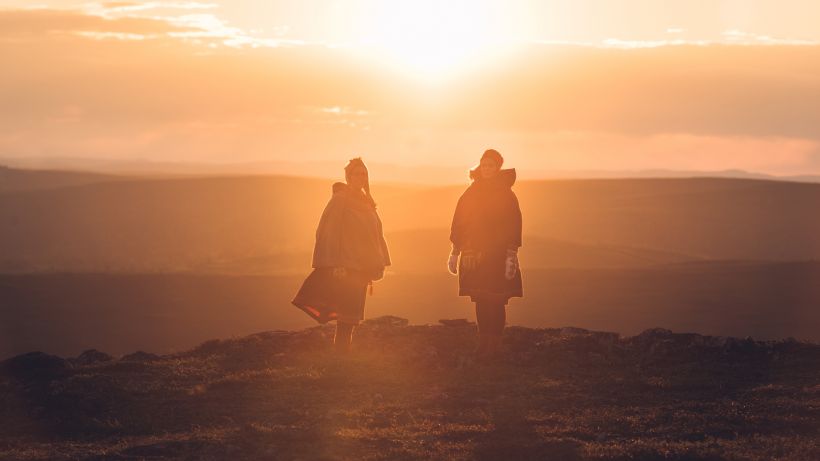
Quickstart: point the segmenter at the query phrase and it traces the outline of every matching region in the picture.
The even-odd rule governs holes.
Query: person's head
[[[347,184],[355,190],[365,190],[365,192],[369,192],[369,187],[368,170],[361,158],[354,158],[349,161],[345,168],[345,179]]]
[[[503,158],[499,152],[493,149],[489,149],[484,152],[481,158],[478,170],[481,177],[487,179],[495,177],[499,172],[503,164]]]

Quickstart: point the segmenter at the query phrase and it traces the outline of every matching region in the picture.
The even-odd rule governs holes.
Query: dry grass
[[[283,459],[287,460],[380,459],[740,460],[820,460],[820,346],[792,341],[768,342],[674,334],[657,329],[632,338],[574,329],[508,329],[503,360],[490,365],[473,362],[474,327],[406,326],[395,319],[381,317],[358,329],[354,354],[337,358],[327,348],[333,328],[321,327],[295,332],[272,332],[231,340],[207,342],[188,352],[158,358],[145,355],[98,361],[27,355],[0,364],[0,459]]]

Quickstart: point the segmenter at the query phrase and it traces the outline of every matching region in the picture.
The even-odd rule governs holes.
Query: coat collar
[[[470,171],[470,178],[473,180],[474,184],[499,184],[511,188],[514,184],[517,178],[517,174],[515,169],[501,169],[496,177],[489,179],[485,179],[481,177],[477,166]]]

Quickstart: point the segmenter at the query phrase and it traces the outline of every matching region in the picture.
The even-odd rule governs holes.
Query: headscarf
[[[349,183],[350,176],[356,168],[363,168],[367,177],[364,186],[365,195],[369,202],[375,207],[375,202],[372,196],[370,191],[369,178],[369,172],[365,164],[361,158],[357,157],[350,160],[344,168],[346,181]]]
[[[496,161],[500,170],[504,162],[502,155],[495,149],[489,149],[484,151],[480,160],[484,160],[486,158],[490,158]],[[480,163],[469,170],[469,176],[471,180],[475,180],[480,178],[480,174],[479,171],[480,167]]]

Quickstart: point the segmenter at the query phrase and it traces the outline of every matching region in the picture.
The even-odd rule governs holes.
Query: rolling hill
[[[241,177],[131,178],[56,187],[35,187],[0,194],[0,273],[0,355],[43,349],[60,354],[97,346],[115,352],[151,346],[160,352],[186,347],[208,338],[247,334],[262,328],[301,328],[311,322],[288,303],[309,269],[315,225],[330,194],[329,180],[276,176]],[[820,248],[820,185],[756,180],[704,179],[653,179],[522,181],[515,187],[524,213],[525,240],[521,254],[526,298],[511,303],[509,322],[529,326],[577,326],[631,334],[655,326],[710,334],[778,338],[788,336],[816,340],[820,325],[817,315]],[[368,316],[394,314],[419,322],[434,322],[443,317],[473,317],[469,302],[455,297],[455,280],[444,271],[450,215],[463,187],[427,187],[383,184],[373,186],[395,263],[368,302]]]
[[[209,338],[251,334],[266,329],[292,329],[310,326],[315,322],[289,303],[308,271],[298,276],[241,276],[178,274],[37,274],[0,276],[0,358],[35,350],[68,356],[95,347],[116,354],[142,349],[163,353],[190,347]],[[820,342],[820,283],[820,263],[786,263],[700,262],[627,269],[535,269],[523,271],[525,298],[513,299],[508,309],[508,323],[531,327],[560,327],[571,326],[635,334],[647,328],[662,327],[685,332],[766,339],[791,337]],[[438,272],[401,274],[389,272],[383,281],[375,284],[375,294],[367,299],[366,316],[399,315],[416,323],[434,323],[443,318],[475,318],[472,304],[465,298],[457,298],[456,279],[440,268]]]
[[[48,189],[120,180],[125,176],[87,172],[52,170],[31,170],[10,168],[0,164],[0,194],[4,193]]]
[[[310,253],[316,224],[330,193],[331,181],[290,177],[249,176],[231,177],[124,180],[0,195],[0,272],[73,271],[161,272],[197,270],[257,258],[274,258]],[[533,267],[554,267],[557,260],[569,267],[634,266],[637,260],[660,263],[690,259],[801,260],[820,259],[820,184],[811,184],[739,179],[625,179],[617,180],[573,180],[522,182],[515,187],[524,213],[524,233],[531,238],[533,253],[526,242],[521,259],[534,261]],[[446,230],[462,187],[428,188],[394,185],[373,186],[387,233],[395,236],[398,255],[405,247],[446,254]],[[407,261],[433,261],[432,255],[417,258],[411,254]],[[402,264],[401,257],[394,262],[398,271]]]

